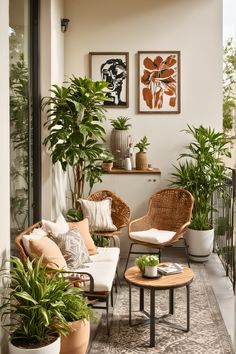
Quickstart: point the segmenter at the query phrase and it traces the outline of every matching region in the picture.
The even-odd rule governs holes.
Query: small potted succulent
[[[129,122],[130,120],[131,119],[125,116],[120,116],[115,119],[111,119],[111,124],[113,128],[111,132],[111,138],[110,136],[111,146],[111,151],[114,157],[114,166],[120,168],[124,168],[123,164],[125,157],[126,157],[129,150],[129,147],[132,142],[132,138],[130,133],[129,128],[131,128],[131,124]]]
[[[159,257],[155,255],[144,255],[137,258],[136,257],[135,263],[139,268],[143,275],[147,277],[157,277],[157,267],[159,263]]]
[[[148,168],[147,154],[146,153],[147,149],[150,144],[146,136],[140,139],[140,140],[134,147],[139,149],[139,152],[136,153],[136,169],[139,170],[147,170]]]
[[[108,172],[112,170],[113,166],[113,164],[114,156],[108,151],[106,152],[101,155],[102,163],[102,167],[103,171],[104,171]]]

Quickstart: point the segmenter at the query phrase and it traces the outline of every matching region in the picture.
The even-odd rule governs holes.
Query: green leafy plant
[[[224,48],[223,74],[223,128],[225,133],[229,133],[232,130],[234,121],[234,110],[236,106],[235,87],[234,89],[235,82],[236,60],[236,51],[233,45],[233,39],[229,38]]]
[[[101,158],[103,162],[112,162],[114,161],[114,157],[108,150],[106,153],[105,151],[102,155],[101,153]]]
[[[127,122],[131,119],[129,118],[124,116],[120,116],[115,119],[112,119],[111,121],[111,125],[112,125],[114,129],[119,130],[128,130],[131,126],[131,124]]]
[[[61,165],[64,171],[68,170],[68,166],[72,168],[72,179],[69,172],[69,182],[72,199],[72,208],[76,208],[78,199],[84,196],[84,188],[86,181],[89,185],[89,195],[94,184],[101,181],[102,170],[101,163],[101,154],[106,151],[105,142],[105,131],[102,125],[106,118],[104,109],[102,103],[107,99],[106,92],[107,83],[103,81],[95,81],[85,78],[77,78],[72,76],[66,86],[53,85],[51,90],[52,96],[43,98],[42,108],[47,110],[48,119],[45,125],[48,130],[48,134],[43,143],[48,146],[51,153],[53,165],[58,161]]]
[[[29,113],[28,90],[28,84],[29,80],[28,69],[25,62],[23,54],[21,52],[17,61],[12,64],[10,68],[10,138],[12,150],[11,151],[11,165],[10,169],[11,181],[11,221],[13,229],[17,232],[24,229],[26,225],[26,220],[28,216],[28,175],[29,171],[28,166],[29,155],[28,157],[29,141],[29,126],[28,117]]]
[[[59,271],[53,271],[49,274],[47,269],[42,263],[42,259],[31,261],[28,259],[25,265],[16,257],[11,257],[10,261],[12,266],[9,273],[2,274],[2,278],[8,281],[9,287],[6,289],[7,293],[3,298],[0,308],[1,320],[3,320],[4,326],[10,330],[10,335],[12,343],[17,346],[38,347],[45,345],[55,340],[58,335],[66,335],[69,330],[68,323],[62,313],[65,309],[65,305],[63,301],[63,297],[66,290],[70,287],[70,283],[61,275]],[[10,314],[10,323],[8,318]]]
[[[155,266],[159,264],[159,260],[158,256],[152,255],[144,255],[139,257],[138,256],[135,260],[135,263],[143,273],[145,266]]]
[[[147,137],[145,135],[134,147],[138,148],[139,150],[139,152],[145,152],[150,144],[148,141]]]
[[[171,175],[172,175],[171,185],[187,189],[193,196],[195,201],[193,211],[190,228],[197,230],[207,230],[212,228],[210,218],[210,213],[212,209],[212,199],[213,193],[217,190],[222,193],[223,193],[222,185],[226,174],[224,166],[223,157],[226,156],[230,157],[230,153],[227,146],[230,141],[223,133],[217,132],[213,129],[201,126],[197,127],[190,127],[188,124],[188,129],[184,130],[184,132],[190,134],[193,139],[186,147],[186,152],[180,154],[179,159],[184,159],[184,162],[179,162],[178,166],[174,166],[175,170]]]
[[[67,222],[74,222],[83,220],[83,214],[81,209],[69,209],[67,212],[66,218]]]
[[[84,297],[82,291],[78,288],[70,288],[65,292],[63,293],[62,300],[65,306],[64,307],[61,311],[62,314],[66,320],[66,321],[70,322],[80,320],[87,320],[92,317],[93,318],[95,318],[93,311],[88,305],[85,298]]]

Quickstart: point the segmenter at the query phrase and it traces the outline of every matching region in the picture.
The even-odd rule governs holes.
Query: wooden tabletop
[[[192,282],[194,275],[193,270],[192,272],[191,268],[185,267],[183,268],[183,272],[175,274],[169,275],[162,275],[160,278],[156,279],[144,278],[141,273],[141,272],[137,266],[135,266],[130,268],[125,272],[124,276],[127,282],[142,288],[153,288],[161,290],[162,289],[168,289],[181,287],[187,285]]]
[[[135,169],[129,170],[114,168],[113,167],[111,171],[103,171],[104,174],[161,174],[161,172],[159,168],[155,168],[144,170],[137,170]]]

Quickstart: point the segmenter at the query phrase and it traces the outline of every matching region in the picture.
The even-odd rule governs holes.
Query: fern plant
[[[120,116],[115,119],[112,119],[111,121],[111,125],[112,125],[114,129],[119,130],[128,130],[131,126],[131,124],[127,122],[131,119],[129,118],[124,116]]]

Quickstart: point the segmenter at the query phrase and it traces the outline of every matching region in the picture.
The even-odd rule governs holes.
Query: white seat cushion
[[[97,292],[102,292],[111,291],[112,286],[114,277],[115,277],[117,264],[118,263],[109,261],[105,262],[100,261],[100,262],[87,263],[83,265],[86,266],[82,269],[78,270],[83,271],[92,275],[94,279],[94,291]],[[89,284],[82,288],[85,290],[89,290]]]
[[[117,247],[98,247],[97,249],[98,253],[89,257],[94,262],[113,262],[116,264],[117,264],[119,259],[120,249]]]
[[[164,230],[160,230],[153,228],[150,229],[142,231],[139,231],[131,232],[130,235],[131,238],[138,241],[141,241],[154,244],[158,244],[162,243],[167,242],[175,235],[175,232],[173,231]]]

